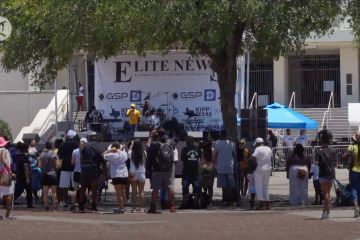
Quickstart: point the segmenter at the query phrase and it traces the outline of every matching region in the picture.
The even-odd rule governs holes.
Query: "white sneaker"
[[[321,217],[321,221],[322,220],[328,219],[328,213],[324,212],[323,212]]]
[[[326,219],[330,219],[330,212],[326,214]]]

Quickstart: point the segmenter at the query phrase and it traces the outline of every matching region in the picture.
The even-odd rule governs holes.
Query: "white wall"
[[[354,103],[359,102],[359,58],[358,49],[353,47],[340,47],[340,63],[341,85],[341,107],[347,107],[349,103]],[[346,74],[352,74],[352,95],[346,95]]]
[[[28,77],[23,78],[22,73],[15,71],[8,73],[4,72],[0,66],[0,117],[9,123],[14,137],[18,134],[22,127],[29,126],[40,109],[48,107],[47,106],[54,95],[53,91],[54,89],[53,84],[49,84],[45,87],[45,91],[40,92],[31,86],[31,83]],[[72,95],[74,109],[76,110],[75,92],[75,79],[72,67],[71,78],[72,83],[69,87],[69,72],[68,68],[65,68],[58,73],[56,88],[59,90],[64,87],[68,89],[72,90],[70,94]],[[77,67],[78,79],[85,87],[85,64],[83,56],[77,56],[73,65]]]
[[[47,106],[54,95],[52,92],[12,92],[0,92],[0,118],[7,121],[10,125],[13,137],[15,138],[23,126],[26,126],[30,124],[39,110]]]
[[[273,69],[274,79],[274,102],[276,102],[282,104],[286,106],[289,104],[288,91],[288,60],[284,57],[280,57],[278,61],[274,61]]]
[[[27,91],[28,89],[28,82],[27,78],[23,78],[21,73],[19,72],[15,72],[13,71],[8,73],[6,72],[0,67],[0,91]]]

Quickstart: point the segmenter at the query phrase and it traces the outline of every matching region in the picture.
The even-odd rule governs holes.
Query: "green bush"
[[[11,130],[9,126],[8,122],[7,122],[4,120],[0,119],[0,135],[5,136],[11,141],[12,141],[12,135]]]

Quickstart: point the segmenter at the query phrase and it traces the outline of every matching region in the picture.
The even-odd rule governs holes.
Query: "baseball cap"
[[[263,138],[262,138],[258,137],[260,138],[256,138],[254,144],[255,145],[264,143],[264,142]]]
[[[70,129],[69,131],[68,129],[67,136],[70,140],[71,139],[73,138],[77,135],[76,131]]]
[[[134,107],[135,109],[136,105],[135,104],[131,104],[130,107]]]
[[[87,143],[88,143],[87,138],[84,137],[80,139],[80,142]]]

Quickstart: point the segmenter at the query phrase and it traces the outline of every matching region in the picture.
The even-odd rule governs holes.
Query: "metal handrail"
[[[289,108],[291,108],[293,102],[293,108],[295,109],[296,108],[295,104],[296,100],[296,96],[295,92],[292,92],[291,98],[289,104]]]
[[[256,110],[258,106],[257,95],[257,94],[255,91],[254,94],[250,103],[249,109],[252,109],[253,107],[253,103],[255,102],[256,103],[255,108]]]
[[[327,123],[329,119],[329,115],[331,119],[331,108],[334,108],[334,92],[332,91],[330,95],[329,101],[327,109],[324,113],[323,116],[322,123],[321,127],[323,128],[325,123],[325,119],[327,119]]]

